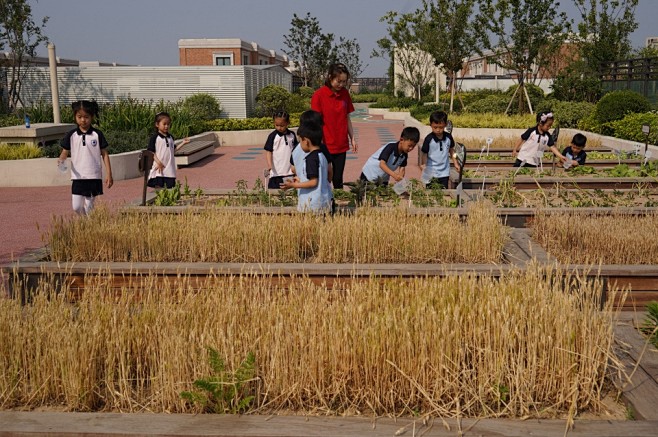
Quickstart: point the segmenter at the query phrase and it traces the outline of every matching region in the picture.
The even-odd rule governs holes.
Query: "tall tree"
[[[377,41],[378,49],[373,50],[372,57],[388,57],[400,68],[396,78],[409,85],[414,91],[414,97],[421,101],[423,88],[431,82],[434,76],[435,68],[433,57],[422,48],[417,30],[421,24],[422,17],[415,13],[400,14],[390,10],[384,17],[380,18],[380,22],[386,22],[388,26],[387,30],[388,36]]]
[[[316,86],[321,84],[328,65],[336,58],[336,50],[333,44],[334,37],[332,33],[324,34],[316,17],[312,17],[308,12],[303,19],[294,12],[289,33],[283,37],[288,50],[283,50],[293,62],[296,70],[303,80],[304,86]]]
[[[360,45],[356,39],[347,39],[341,36],[336,47],[336,59],[344,64],[349,72],[351,80],[358,78],[363,72],[367,65],[364,66],[360,58]]]
[[[19,103],[23,103],[21,99],[21,87],[31,58],[36,56],[36,50],[42,43],[47,42],[47,38],[42,32],[49,18],[44,16],[40,24],[36,24],[32,17],[31,7],[26,0],[0,0],[0,48],[9,48],[9,57],[3,62],[8,69],[6,89],[4,84],[0,84],[0,91],[4,105],[5,99],[4,93],[6,92],[6,103],[8,111],[14,111]]]
[[[628,58],[632,50],[629,35],[639,27],[634,14],[639,0],[573,0],[581,16],[581,20],[578,26],[578,32],[580,39],[580,54],[590,70],[590,74],[596,74],[605,65],[617,60]]]
[[[421,47],[431,55],[437,65],[442,65],[443,70],[447,73],[450,80],[451,97],[450,104],[450,112],[452,112],[456,88],[456,74],[464,67],[464,59],[468,58],[477,49],[477,28],[473,13],[475,0],[423,0],[423,9],[416,12],[424,18],[418,29]]]
[[[477,20],[480,31],[478,36],[483,48],[493,52],[493,62],[505,69],[512,71],[516,74],[519,85],[517,89],[519,112],[524,112],[526,100],[531,109],[525,85],[526,80],[530,79],[534,83],[541,70],[550,66],[550,60],[546,53],[555,55],[567,37],[570,23],[565,13],[558,11],[559,3],[554,0],[480,0],[480,9]]]

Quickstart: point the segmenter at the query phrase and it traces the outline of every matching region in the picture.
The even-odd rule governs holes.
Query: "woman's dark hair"
[[[331,87],[331,81],[338,76],[342,74],[346,74],[348,79],[351,77],[347,68],[344,64],[340,63],[334,63],[329,66],[328,71],[327,77],[325,81],[325,85]]]
[[[284,111],[280,110],[282,111],[278,111],[273,114],[273,119],[279,118],[283,118],[287,123],[290,123],[290,118],[289,114],[285,111]]]
[[[79,100],[72,103],[71,105],[74,115],[81,110],[85,112],[95,118],[98,117],[99,111],[99,107],[97,102],[93,100],[89,101],[90,100]]]

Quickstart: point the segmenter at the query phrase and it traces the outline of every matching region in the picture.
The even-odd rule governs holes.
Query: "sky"
[[[32,18],[38,23],[44,15],[50,17],[44,32],[55,46],[57,57],[87,61],[98,61],[147,66],[179,65],[178,40],[188,38],[237,38],[283,54],[284,36],[289,33],[294,12],[304,18],[307,12],[317,18],[323,33],[333,33],[336,39],[340,36],[359,41],[362,62],[366,66],[362,77],[384,77],[389,60],[370,57],[378,39],[386,36],[386,24],[379,21],[389,10],[401,13],[411,12],[421,7],[423,0],[165,0],[28,0],[32,7]],[[658,0],[640,0],[636,14],[639,27],[630,37],[634,47],[643,47],[648,36],[658,36]],[[577,11],[570,0],[562,0],[562,6],[575,20]],[[38,53],[47,57],[47,50],[44,46]]]

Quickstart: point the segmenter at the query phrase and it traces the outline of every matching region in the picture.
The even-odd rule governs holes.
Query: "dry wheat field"
[[[54,407],[69,411],[179,412],[219,412],[389,415],[393,416],[427,414],[446,417],[574,417],[585,411],[598,411],[608,388],[607,376],[616,369],[612,351],[614,312],[609,302],[601,309],[601,283],[554,271],[534,267],[493,278],[468,275],[406,280],[376,280],[348,283],[339,293],[302,277],[285,288],[279,288],[265,278],[209,277],[201,291],[183,276],[176,282],[165,286],[148,276],[143,290],[110,291],[103,274],[89,274],[86,291],[73,302],[65,291],[56,291],[54,279],[41,281],[30,303],[23,306],[16,300],[0,299],[0,409]],[[201,379],[223,389],[212,402],[191,402],[180,395],[186,391],[205,396],[193,382]],[[209,361],[209,349],[217,354]]]
[[[573,264],[658,264],[658,242],[655,238],[658,228],[658,214],[638,215],[625,214],[621,211],[610,214],[567,213],[563,214],[539,214],[534,217],[532,224],[533,238],[561,263]]]

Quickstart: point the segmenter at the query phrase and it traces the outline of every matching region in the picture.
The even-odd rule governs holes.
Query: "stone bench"
[[[209,140],[193,140],[175,152],[175,158],[177,166],[184,166],[189,165],[204,158],[205,157],[212,154],[215,148],[215,141]]]
[[[38,146],[43,146],[51,142],[61,140],[67,132],[76,127],[76,124],[60,123],[34,123],[28,129],[24,125],[16,126],[12,126],[0,128],[0,143],[8,143],[31,144]]]

